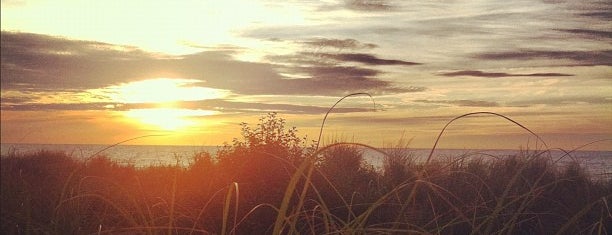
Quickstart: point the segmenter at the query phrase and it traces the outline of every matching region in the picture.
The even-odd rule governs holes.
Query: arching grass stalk
[[[612,139],[600,139],[602,140],[598,140],[587,143],[577,147],[568,151],[560,148],[557,148],[557,150],[559,150],[563,152],[564,154],[556,161],[559,161],[566,157],[570,157],[572,160],[576,161],[571,154],[586,147],[597,143],[609,141],[612,142]]]
[[[345,99],[352,96],[363,95],[369,96],[373,103],[374,110],[376,110],[376,104],[372,96],[368,93],[362,92],[358,92],[360,93],[353,93],[346,95],[338,100],[335,104],[331,106],[324,116],[324,117],[321,124],[315,150],[319,149],[320,142],[322,135],[324,127],[326,121],[328,116],[331,112],[336,106],[337,105]]]
[[[436,139],[430,153],[427,158],[426,163],[429,163],[437,146],[438,143],[446,129],[450,124],[459,119],[461,119],[469,116],[482,115],[491,115],[500,117],[520,127],[528,132],[534,136],[541,142],[542,142],[547,149],[548,149],[548,147],[545,141],[537,134],[518,122],[504,115],[493,112],[489,112],[486,111],[482,112],[473,112],[461,115],[454,118],[448,122],[447,123],[442,129]]]
[[[375,109],[377,108],[373,98],[369,93],[360,92],[358,93],[352,93],[344,96],[334,103],[325,114],[320,127],[319,134],[316,144],[315,151],[312,156],[308,156],[299,167],[290,180],[285,192],[273,230],[273,234],[280,234],[285,220],[289,202],[290,201],[292,192],[294,191],[302,173],[307,171],[306,177],[306,181],[300,195],[298,204],[296,208],[301,208],[303,205],[311,180],[312,174],[314,167],[314,161],[317,156],[324,127],[327,117],[336,106],[345,99],[352,96],[363,95],[369,96],[373,103]]]
[[[235,198],[233,225],[232,234],[235,232],[235,228],[237,219],[237,215],[239,202],[239,190],[238,183],[234,182],[233,182],[231,186],[228,188],[228,192],[225,198],[225,202],[223,212],[223,221],[221,235],[225,235],[228,227],[227,226],[229,214],[229,208],[231,203],[232,195],[232,191],[234,191],[236,195]]]
[[[92,157],[96,156],[101,153],[109,149],[122,144],[128,142],[139,139],[151,137],[168,136],[166,135],[154,134],[152,135],[145,135],[136,137],[118,142],[108,146],[98,151],[86,158],[85,162],[92,158]]]

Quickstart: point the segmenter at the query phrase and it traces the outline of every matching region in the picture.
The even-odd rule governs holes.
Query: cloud
[[[404,88],[396,87],[393,83],[376,78],[382,71],[366,68],[335,64],[320,65],[315,63],[315,58],[302,58],[310,62],[303,64],[280,65],[276,63],[263,63],[247,62],[235,60],[225,47],[223,51],[207,51],[190,55],[172,56],[149,53],[133,47],[88,41],[80,41],[35,34],[3,32],[2,31],[2,60],[1,81],[2,89],[22,90],[27,89],[39,90],[44,89],[95,89],[127,82],[161,77],[195,79],[203,81],[204,86],[228,90],[238,94],[258,95],[263,94],[300,94],[337,96],[354,92],[370,92],[374,94],[406,92],[415,91],[412,87]],[[284,70],[308,75],[298,79],[286,77],[278,72]],[[371,63],[404,63],[400,61],[378,59],[373,56],[369,58]]]
[[[368,92],[374,95],[394,93],[401,93],[422,91],[426,88],[414,87],[396,87],[393,83],[375,78],[375,76],[382,72],[372,69],[361,68],[352,66],[331,66],[320,66],[290,67],[286,69],[290,72],[300,74],[305,74],[306,78],[281,79],[268,85],[268,94],[309,94],[305,92],[313,94],[333,94],[342,95],[358,91],[363,92]]]
[[[367,65],[402,65],[406,66],[417,65],[421,65],[421,63],[391,59],[383,59],[371,54],[361,53],[338,53],[312,52],[302,52],[291,55],[269,56],[267,58],[279,63],[291,63],[305,65],[337,65],[346,62],[355,62]]]
[[[445,73],[441,73],[440,75],[449,77],[462,76],[485,77],[491,78],[504,77],[549,77],[570,76],[574,76],[573,74],[555,73],[535,73],[521,74],[517,74],[498,72],[486,72],[475,70],[461,70],[463,71],[458,71]]]
[[[465,107],[496,107],[501,106],[496,102],[491,101],[473,100],[414,100],[414,102],[432,104],[447,104]]]
[[[590,66],[603,65],[612,66],[612,50],[588,51],[555,51],[533,50],[526,49],[524,50],[506,52],[492,52],[479,54],[475,56],[475,58],[487,60],[534,60],[538,59],[559,60],[567,60],[571,61],[569,65],[578,66]]]
[[[70,40],[44,35],[24,33],[11,33],[2,31],[1,54],[2,59],[1,70],[1,84],[3,88],[21,88],[25,87],[34,88],[87,88],[123,81],[127,78],[135,77],[147,70],[156,55],[146,53],[135,48],[98,42]]]
[[[612,104],[612,97],[586,96],[576,96],[570,97],[537,97],[520,101],[497,102],[493,101],[475,100],[468,100],[464,99],[458,100],[414,100],[413,102],[429,104],[450,105],[465,107],[531,107],[536,105],[559,106],[577,105],[575,104],[583,105],[587,104],[592,105],[607,105]]]
[[[370,123],[375,123],[378,125],[387,125],[397,129],[397,127],[402,127],[406,125],[423,126],[433,127],[434,131],[438,132],[443,125],[456,117],[466,113],[456,113],[458,114],[440,115],[431,115],[421,116],[417,114],[419,116],[403,116],[405,117],[394,115],[362,115],[334,117],[334,119],[343,121],[344,122],[348,122],[354,125]],[[528,112],[530,111],[512,111],[502,113],[510,118],[523,117],[533,117],[540,118],[543,116],[564,116],[568,115],[568,112],[552,111]],[[479,116],[483,118],[488,116]]]
[[[317,47],[327,47],[339,49],[372,49],[378,47],[378,45],[370,43],[363,43],[358,41],[354,39],[344,39],[322,38],[317,38],[308,40],[300,42],[306,45]]]
[[[325,114],[329,109],[330,107],[306,105],[284,104],[276,104],[252,102],[241,102],[218,99],[216,100],[212,100],[188,102],[184,104],[186,107],[195,108],[205,108],[217,110],[221,110],[227,112],[276,112],[300,114]],[[343,113],[375,111],[371,108],[342,108],[334,109],[334,112]]]
[[[581,13],[580,15],[584,16],[589,17],[595,18],[603,20],[612,20],[612,11],[593,11],[591,12]]]
[[[3,107],[14,104],[18,104],[29,103],[35,101],[30,97],[6,97],[8,96],[3,94],[1,98],[0,99],[0,105]]]
[[[116,105],[116,103],[95,102],[91,103],[46,103],[42,104],[36,103],[16,103],[14,102],[10,104],[3,104],[0,106],[1,110],[12,111],[75,111],[98,110],[105,110],[110,105]]]
[[[385,11],[393,9],[393,7],[388,1],[382,0],[345,0],[345,4],[346,8],[353,10],[360,11]]]
[[[330,89],[343,89],[342,95],[356,91],[368,92],[375,95],[380,94],[415,92],[427,90],[423,87],[398,87],[390,82],[376,78],[385,72],[379,68],[374,68],[371,66],[384,65],[417,65],[421,63],[400,60],[382,59],[371,54],[361,53],[341,53],[319,52],[305,52],[303,51],[292,54],[267,56],[266,58],[276,65],[276,69],[286,76],[294,77],[288,80],[290,83],[281,82],[276,84],[290,90],[297,89],[314,89],[323,92],[330,92]],[[343,48],[357,48],[359,44],[356,40],[345,39],[341,41],[328,40],[316,42]],[[367,66],[358,66],[351,62],[359,63]]]
[[[285,104],[273,104],[253,102],[239,102],[220,99],[209,100],[178,102],[173,103],[178,108],[209,110],[228,112],[253,113],[272,112],[278,112],[296,114],[323,114],[329,110],[329,107],[305,105]],[[26,99],[12,99],[10,104],[3,103],[0,109],[8,111],[88,111],[101,110],[124,111],[136,109],[151,109],[158,108],[158,104],[148,103],[139,103],[127,104],[107,102],[77,103],[33,103]],[[341,107],[333,109],[335,113],[369,112],[374,110],[371,108],[348,108]]]
[[[565,32],[577,35],[580,35],[589,38],[601,40],[610,39],[612,38],[612,31],[597,30],[583,29],[560,29],[557,31]]]
[[[583,104],[598,105],[612,105],[612,97],[588,96],[568,96],[566,97],[539,97],[535,99],[528,100],[522,101],[515,101],[508,103],[508,105],[522,107],[527,107],[535,105],[563,106],[577,104],[585,105]]]
[[[385,59],[381,59],[375,56],[370,54],[358,53],[350,53],[336,54],[322,53],[318,55],[320,56],[340,61],[351,62],[357,62],[370,65],[420,65],[420,63],[406,61],[400,60]]]

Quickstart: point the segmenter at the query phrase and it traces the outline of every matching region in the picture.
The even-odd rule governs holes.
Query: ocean
[[[186,166],[190,164],[196,153],[207,152],[214,155],[221,146],[176,146],[170,145],[166,146],[154,145],[120,145],[109,147],[109,145],[58,144],[19,144],[1,143],[0,152],[3,157],[11,153],[30,153],[42,150],[61,151],[79,159],[86,159],[95,155],[104,155],[120,163],[128,163],[140,167],[155,165],[177,165]],[[594,178],[612,179],[612,151],[573,151],[569,156],[560,150],[552,150],[547,154],[560,165],[566,164],[574,159],[587,169]],[[434,159],[444,159],[458,156],[481,157],[503,157],[519,154],[522,150],[509,150],[505,149],[489,150],[445,149],[436,149],[434,153]],[[365,160],[376,168],[381,168],[384,156],[376,151],[364,149]],[[409,149],[417,161],[423,161],[430,153],[431,149]]]

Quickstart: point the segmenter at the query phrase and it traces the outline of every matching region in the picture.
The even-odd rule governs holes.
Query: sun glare
[[[124,104],[142,104],[152,108],[134,108],[124,112],[126,117],[150,128],[157,128],[161,130],[171,131],[175,131],[193,126],[198,125],[197,117],[213,115],[216,111],[197,109],[188,109],[181,107],[181,102],[197,101],[222,98],[227,96],[229,92],[225,90],[211,88],[199,86],[203,81],[190,79],[156,78],[152,79],[131,82],[107,87],[96,93],[103,92],[113,102]],[[113,108],[115,105],[109,105],[108,108]]]
[[[171,131],[176,131],[191,126],[197,125],[197,122],[192,118],[212,115],[216,111],[204,110],[176,109],[158,108],[160,109],[134,109],[126,112],[126,116],[138,120],[140,123],[158,128],[162,130]]]
[[[109,87],[111,99],[116,102],[129,103],[162,103],[184,101],[194,101],[221,98],[227,95],[228,92],[224,90],[198,86],[194,86],[203,81],[191,79],[181,79],[158,78],[126,83]]]

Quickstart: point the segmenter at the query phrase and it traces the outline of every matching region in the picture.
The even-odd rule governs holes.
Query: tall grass
[[[224,169],[218,160],[196,160],[187,169],[176,166],[152,166],[144,168],[118,164],[103,157],[94,158],[86,164],[65,154],[44,151],[32,154],[4,156],[2,160],[2,230],[4,234],[74,234],[131,232],[149,234],[193,233],[238,234],[250,233],[305,234],[346,233],[517,234],[608,234],[610,214],[609,202],[612,185],[609,181],[594,181],[578,163],[557,166],[544,152],[526,152],[522,155],[499,158],[473,158],[465,156],[450,160],[435,160],[428,163],[411,161],[409,152],[388,154],[381,170],[375,170],[363,162],[362,146],[345,143],[336,143],[320,149],[321,159],[317,162],[305,160],[296,166],[287,161],[279,161],[279,166],[286,166],[292,175],[271,175],[268,181],[277,180],[282,190],[267,187],[270,183],[238,175],[233,176],[233,183],[219,176]],[[79,169],[71,182],[65,182],[70,171]],[[66,196],[60,200],[64,184],[68,184]],[[270,158],[250,164],[271,164]]]
[[[434,155],[435,144],[427,161],[416,161],[408,148],[409,141],[401,139],[394,148],[379,149],[360,143],[335,142],[322,147],[316,142],[310,145],[292,129],[285,129],[285,121],[274,114],[262,117],[254,129],[243,123],[242,139],[236,139],[213,155],[206,153],[196,154],[190,166],[170,165],[152,165],[144,168],[114,162],[103,156],[95,156],[84,161],[60,152],[42,151],[30,154],[11,153],[1,158],[1,233],[6,234],[105,234],[126,233],[149,234],[609,234],[612,218],[609,204],[612,194],[612,180],[594,180],[578,163],[561,165],[551,159],[549,149],[524,151],[514,156],[475,157],[468,155],[439,158]],[[364,148],[384,154],[382,169],[376,169],[364,161]],[[498,116],[537,136],[527,128],[503,115],[483,112],[463,115],[450,121],[443,129],[459,118],[484,114]],[[334,105],[326,115],[321,126],[322,131],[326,120]]]

